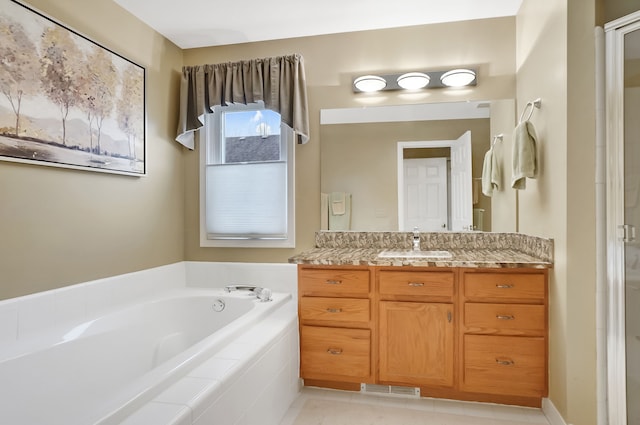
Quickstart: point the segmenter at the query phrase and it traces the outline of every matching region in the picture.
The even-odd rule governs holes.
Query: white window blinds
[[[259,163],[208,165],[206,169],[207,188],[206,205],[206,231],[210,238],[219,239],[285,239],[287,234],[287,165],[285,161]]]

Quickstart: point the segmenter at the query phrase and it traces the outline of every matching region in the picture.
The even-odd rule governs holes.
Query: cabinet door
[[[432,385],[441,386],[453,386],[454,348],[453,304],[440,303],[421,303],[380,301],[379,379],[383,382],[424,386]]]

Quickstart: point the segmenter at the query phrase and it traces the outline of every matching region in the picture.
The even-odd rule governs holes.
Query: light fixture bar
[[[405,91],[441,88],[463,87],[459,85],[447,85],[442,81],[443,75],[445,81],[450,84],[446,76],[455,74],[459,79],[453,82],[461,81],[465,76],[468,82],[465,86],[473,86],[477,85],[477,70],[472,68],[461,68],[457,69],[436,71],[415,71],[391,74],[369,75],[360,76],[353,79],[352,89],[355,93],[397,90],[407,90]]]

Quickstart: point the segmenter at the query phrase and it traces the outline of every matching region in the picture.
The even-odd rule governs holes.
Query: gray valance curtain
[[[213,107],[219,105],[229,105],[234,103],[247,104],[263,101],[266,108],[280,113],[282,121],[293,129],[298,143],[307,143],[309,136],[309,126],[306,87],[303,59],[300,54],[227,63],[183,67],[181,85],[180,112],[179,123],[176,140],[190,149],[194,148],[194,131],[203,126],[203,115],[212,112]]]

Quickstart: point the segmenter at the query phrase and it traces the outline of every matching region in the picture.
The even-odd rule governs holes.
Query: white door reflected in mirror
[[[473,228],[471,133],[467,131],[456,140],[417,142],[398,142],[398,214],[400,231],[409,231],[416,226],[423,231],[436,231],[449,230],[458,231],[469,230]],[[405,158],[405,149],[437,148],[450,147],[451,166],[446,165],[448,158]]]
[[[415,158],[415,159],[403,159],[405,216],[404,221],[404,232],[417,227],[425,232],[441,231],[447,228],[448,218],[448,198],[447,194],[448,180],[447,158]]]
[[[451,147],[451,230],[456,231],[473,230],[473,205],[472,182],[472,163],[471,140],[471,133],[468,131],[459,137]]]

